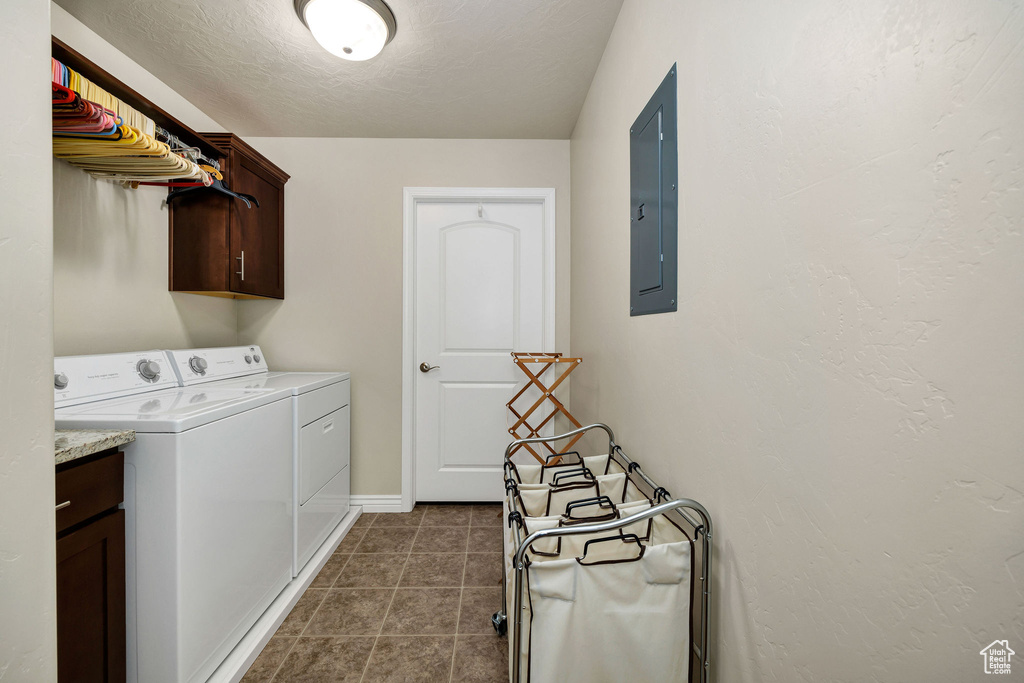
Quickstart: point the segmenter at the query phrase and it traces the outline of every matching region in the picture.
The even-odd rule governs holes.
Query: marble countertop
[[[55,460],[58,465],[95,453],[120,446],[135,441],[135,430],[81,430],[59,429],[55,433]]]

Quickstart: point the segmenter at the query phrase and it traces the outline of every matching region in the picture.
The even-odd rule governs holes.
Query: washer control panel
[[[247,376],[267,372],[268,368],[260,348],[253,346],[177,350],[168,352],[176,375],[181,386],[188,386],[213,381]]]
[[[59,407],[146,392],[157,389],[174,387],[178,384],[173,372],[168,372],[169,362],[164,351],[152,351],[86,356],[58,357],[54,359],[54,378],[55,406]]]

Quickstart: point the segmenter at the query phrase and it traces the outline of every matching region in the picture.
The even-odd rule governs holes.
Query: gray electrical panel
[[[630,312],[630,316],[677,311],[677,264],[678,180],[676,70],[674,65],[630,129]]]

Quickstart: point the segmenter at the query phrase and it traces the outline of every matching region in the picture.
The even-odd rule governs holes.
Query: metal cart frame
[[[607,433],[609,440],[609,454],[638,487],[645,488],[652,502],[652,507],[631,516],[599,523],[540,530],[522,539],[518,525],[506,520],[511,527],[516,548],[513,564],[515,575],[515,590],[521,605],[525,605],[525,589],[526,553],[533,544],[546,538],[602,532],[617,529],[661,515],[671,515],[692,529],[694,550],[700,549],[699,577],[692,577],[690,600],[694,602],[694,593],[698,592],[700,610],[690,628],[691,651],[688,677],[691,683],[707,683],[710,665],[708,644],[712,590],[711,579],[713,529],[710,514],[698,501],[683,498],[673,499],[666,489],[658,485],[645,474],[639,464],[630,459],[615,442],[613,431],[605,424],[595,423],[560,435],[523,439],[510,443],[505,452],[506,472],[512,453],[524,444],[550,442],[581,436],[590,430],[600,429]],[[522,608],[513,620],[512,639],[512,683],[521,683],[523,675],[520,669],[520,657],[522,622]],[[492,616],[492,621],[499,634],[507,631],[505,562],[503,557],[502,608]],[[514,496],[510,496],[511,515],[521,514]],[[640,481],[632,478],[634,473],[639,475]],[[690,512],[696,513],[697,520]]]

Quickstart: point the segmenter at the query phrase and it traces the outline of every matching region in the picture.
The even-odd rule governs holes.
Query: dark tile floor
[[[412,512],[400,514],[363,514],[306,591],[245,676],[242,683],[270,682],[422,683],[483,683],[508,681],[508,642],[493,631],[489,618],[500,604],[502,531],[500,504],[488,505],[418,505]]]

